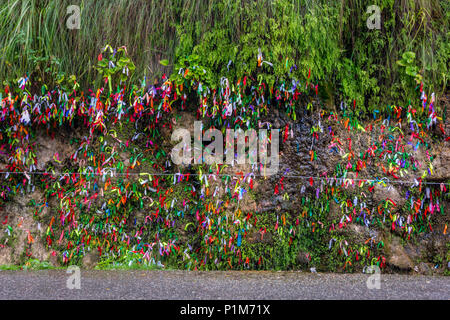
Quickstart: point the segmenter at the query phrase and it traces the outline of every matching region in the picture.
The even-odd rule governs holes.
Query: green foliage
[[[168,66],[169,65],[169,61],[166,59],[163,60],[162,61],[161,59],[160,64],[164,66]]]
[[[114,82],[117,85],[121,85],[126,82],[129,77],[129,73],[135,71],[135,65],[127,55],[126,48],[122,47],[114,50],[108,44],[99,56],[98,61],[96,68],[101,76],[108,82],[110,93],[112,92],[112,86]],[[105,53],[105,57],[103,56]]]
[[[193,53],[199,56],[203,66],[212,71],[212,85],[217,88],[222,77],[227,77],[231,83],[248,75],[254,85],[263,82],[271,86],[276,82],[283,83],[288,77],[300,81],[302,89],[307,82],[332,87],[322,91],[328,101],[346,101],[348,105],[355,104],[355,113],[369,115],[375,110],[384,111],[384,106],[396,101],[404,106],[417,97],[414,85],[403,76],[405,69],[395,63],[397,55],[408,50],[417,56],[416,62],[423,68],[408,65],[406,71],[419,81],[425,76],[427,90],[442,94],[448,80],[448,13],[444,18],[443,13],[448,5],[433,0],[431,4],[415,1],[396,7],[393,0],[374,1],[382,11],[382,30],[367,29],[366,20],[370,17],[363,2],[354,0],[348,3],[332,1],[293,1],[279,0],[271,2],[247,2],[222,0],[210,5],[203,20],[193,24],[189,18],[192,12],[185,12],[177,29],[179,44],[176,49],[175,58],[182,58]],[[258,52],[266,63],[258,63]]]
[[[119,258],[115,257],[107,258],[109,259],[104,259],[98,263],[95,267],[96,270],[161,270],[162,266],[155,263],[148,262],[148,261],[141,258],[143,257],[130,251],[124,255]]]
[[[171,77],[171,80],[179,84],[183,83],[187,80],[188,85],[192,85],[195,83],[204,83],[207,87],[212,85],[211,75],[211,71],[206,67],[200,65],[201,61],[200,56],[193,54],[184,58],[180,58],[177,62],[175,68],[179,72],[174,72]]]
[[[422,80],[422,77],[419,72],[418,68],[415,64],[415,59],[416,57],[414,52],[407,52],[403,53],[402,58],[402,59],[398,61],[397,60],[397,64],[403,67],[405,67],[405,73],[409,76],[413,77],[414,79],[419,85]]]
[[[218,1],[215,6],[211,8],[210,15],[215,18],[212,24],[193,24],[189,21],[182,22],[177,29],[177,33],[180,40],[176,53],[176,58],[182,58],[192,53],[200,57],[200,61],[212,71],[212,83],[216,88],[219,84],[221,77],[226,77],[232,80],[242,79],[246,75],[258,82],[264,82],[271,86],[277,81],[281,82],[293,77],[306,83],[310,69],[313,70],[313,77],[315,81],[326,79],[332,73],[333,65],[339,56],[338,37],[337,33],[329,30],[336,30],[335,8],[326,5],[312,8],[302,15],[299,8],[294,6],[291,1],[274,1],[273,6],[263,2],[246,2],[242,4],[237,1]],[[263,57],[258,64],[258,54],[260,50]],[[230,15],[222,15],[226,11]]]
[[[54,269],[56,268],[52,266],[52,264],[46,261],[41,261],[37,259],[28,259],[24,264],[21,269],[24,270],[41,270]]]
[[[207,87],[218,87],[223,76],[232,81],[248,76],[247,83],[254,85],[264,82],[269,86],[292,78],[300,81],[301,89],[308,83],[318,85],[322,96],[332,105],[343,100],[349,105],[355,104],[355,113],[371,115],[374,109],[381,111],[394,100],[400,105],[407,105],[416,98],[417,94],[410,82],[411,77],[426,79],[425,88],[427,92],[436,92],[437,98],[445,92],[449,77],[450,42],[448,29],[450,6],[448,1],[405,1],[399,4],[392,0],[377,0],[370,4],[381,8],[381,30],[368,30],[366,22],[371,13],[366,12],[368,4],[360,0],[341,1],[327,0],[314,1],[303,0],[245,1],[239,0],[198,1],[165,0],[153,3],[143,0],[87,1],[7,0],[0,3],[0,14],[3,18],[0,24],[0,82],[15,81],[28,74],[34,83],[51,87],[57,79],[69,79],[68,75],[77,75],[77,83],[83,88],[95,81],[99,84],[96,67],[92,63],[105,42],[114,47],[127,46],[130,60],[136,63],[136,71],[130,77],[130,82],[150,76],[158,78],[164,73],[178,73],[182,60],[196,58],[199,66],[208,71]],[[70,30],[66,27],[67,7],[74,4],[81,6],[81,30]],[[406,51],[415,54],[415,65],[401,66],[396,63]],[[258,63],[259,48],[263,59]]]
[[[171,58],[175,43],[175,33],[172,24],[175,18],[172,9],[180,5],[180,1],[164,0],[157,2],[150,2],[146,0],[123,0],[105,1],[85,0],[81,1],[63,0],[59,1],[43,0],[6,0],[0,2],[0,34],[0,81],[19,78],[35,69],[34,62],[28,58],[31,52],[47,61],[52,57],[58,61],[57,72],[69,75],[76,74],[83,88],[96,81],[97,73],[93,64],[104,44],[108,43],[114,48],[126,45],[129,50],[131,59],[136,62],[138,72],[132,79],[141,79],[145,75],[159,76],[168,69],[157,62],[163,58]],[[69,30],[66,25],[68,17],[67,8],[71,5],[79,5],[81,12],[81,30]],[[40,80],[33,77],[33,81]],[[51,83],[44,83],[50,87]]]
[[[10,270],[16,271],[21,269],[21,267],[16,265],[0,265],[0,270],[9,271],[7,270],[11,271]]]

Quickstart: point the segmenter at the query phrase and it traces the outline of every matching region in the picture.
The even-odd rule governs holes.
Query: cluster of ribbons
[[[258,128],[266,126],[261,120],[275,109],[283,111],[293,124],[297,119],[296,109],[301,103],[300,96],[309,90],[317,95],[317,85],[307,84],[303,86],[296,80],[286,81],[270,88],[263,82],[251,81],[247,76],[233,84],[226,78],[222,79],[220,88],[208,88],[200,83],[174,83],[163,77],[162,85],[120,88],[108,96],[103,88],[85,92],[42,89],[42,95],[31,94],[27,89],[30,79],[22,78],[16,91],[6,87],[0,94],[0,150],[4,164],[0,176],[0,201],[3,208],[13,197],[40,191],[44,197],[30,201],[36,222],[44,226],[43,242],[65,264],[77,263],[89,252],[97,252],[105,263],[114,262],[164,264],[190,269],[208,269],[293,267],[298,250],[307,250],[308,259],[316,261],[322,257],[314,249],[314,243],[325,243],[325,250],[336,253],[345,269],[355,264],[384,266],[383,241],[375,236],[369,238],[362,244],[354,244],[340,232],[354,222],[372,229],[385,224],[408,239],[415,234],[432,229],[432,219],[434,214],[445,214],[444,200],[448,187],[445,183],[432,185],[425,182],[433,173],[431,149],[432,138],[430,132],[436,127],[445,135],[442,123],[434,108],[434,94],[430,99],[422,92],[421,105],[416,108],[389,107],[390,115],[374,115],[374,121],[363,127],[352,112],[345,108],[338,114],[319,110],[316,123],[311,127],[312,146],[307,161],[313,162],[333,156],[340,158],[333,172],[324,172],[314,176],[291,176],[288,169],[275,178],[261,177],[262,169],[255,165],[250,172],[237,172],[227,165],[202,165],[181,169],[171,164],[164,129],[172,129],[178,118],[177,112],[197,103],[197,119],[208,119],[211,126],[218,128]],[[298,203],[295,212],[259,212],[245,205],[247,199],[255,197],[254,185],[257,180],[261,183],[274,182],[273,201]],[[76,128],[82,128],[79,135],[74,134],[69,143],[75,151],[66,157],[56,152],[48,163],[39,163],[39,146],[36,142],[37,135],[44,135],[51,139],[58,139],[62,132],[74,132]],[[376,204],[369,200],[375,188],[393,188],[399,181],[405,181],[406,193],[401,205],[388,197]],[[0,227],[7,237],[11,237],[19,226],[9,224],[7,216]],[[288,125],[280,131],[284,144],[293,137],[292,129]],[[357,145],[352,139],[358,134],[368,137],[366,144]],[[289,182],[299,185],[297,192],[288,192],[284,185]],[[28,232],[30,249],[26,254],[32,256],[31,246],[37,239]],[[327,152],[317,149],[322,138],[327,142]],[[260,246],[269,238],[273,239],[271,245]],[[417,152],[423,153],[425,157],[414,156]],[[190,101],[193,91],[197,98]]]

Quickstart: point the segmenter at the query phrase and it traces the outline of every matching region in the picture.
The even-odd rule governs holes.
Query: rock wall
[[[447,227],[450,222],[448,195],[449,181],[449,145],[447,125],[418,126],[411,119],[411,109],[404,110],[401,116],[362,121],[348,114],[325,111],[318,104],[298,110],[294,121],[292,114],[275,107],[239,123],[246,130],[251,119],[255,129],[280,129],[280,162],[277,174],[264,177],[264,168],[253,165],[174,165],[169,159],[174,143],[170,137],[175,128],[187,128],[193,137],[193,121],[204,121],[204,128],[218,124],[209,117],[201,117],[198,110],[175,107],[158,112],[148,98],[141,111],[136,109],[121,120],[117,109],[104,118],[100,114],[81,115],[45,130],[35,125],[15,127],[13,133],[4,129],[2,139],[22,139],[10,148],[4,147],[13,157],[2,155],[2,206],[0,214],[0,265],[24,265],[32,259],[46,261],[55,266],[78,264],[88,268],[122,265],[150,264],[190,269],[315,269],[319,271],[360,272],[370,265],[378,265],[386,272],[448,273],[450,240]],[[34,168],[28,176],[19,171],[5,174],[15,168]],[[23,128],[36,131],[30,136],[20,133]],[[230,124],[236,117],[224,118]]]

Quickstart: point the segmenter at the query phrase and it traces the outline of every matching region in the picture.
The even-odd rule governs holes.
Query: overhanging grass
[[[109,44],[115,48],[125,45],[136,66],[130,84],[147,76],[149,82],[172,70],[176,57],[190,54],[189,49],[207,44],[206,55],[201,57],[203,63],[220,76],[231,57],[221,56],[230,52],[212,42],[219,40],[229,41],[230,48],[249,48],[241,60],[253,61],[261,44],[267,46],[266,51],[273,48],[268,27],[260,24],[261,18],[283,25],[279,18],[284,17],[290,26],[276,42],[281,46],[271,62],[282,66],[288,54],[307,75],[308,68],[313,68],[313,77],[340,99],[339,95],[352,102],[355,98],[358,105],[378,105],[391,101],[407,104],[412,95],[406,95],[405,88],[412,87],[396,63],[405,51],[416,52],[418,66],[427,82],[427,92],[434,91],[439,95],[444,93],[449,79],[448,59],[450,55],[449,34],[450,5],[448,1],[430,0],[399,1],[395,0],[375,0],[369,3],[362,0],[267,0],[263,1],[243,0],[114,0],[106,1],[84,0],[3,0],[0,5],[0,84],[6,79],[10,82],[31,73],[33,82],[53,87],[58,75],[75,75],[82,88],[92,87],[92,83],[102,84],[93,65],[103,46]],[[366,12],[368,5],[379,5],[382,10],[382,30],[367,30],[366,21],[370,14]],[[71,5],[79,5],[81,9],[81,30],[69,30],[66,25],[68,17],[67,7]],[[315,28],[323,25],[328,20],[326,33],[318,33]],[[164,58],[171,63],[166,68],[158,63]],[[331,51],[329,39],[333,39]],[[273,76],[281,77],[279,72]],[[314,21],[315,16],[321,21]]]

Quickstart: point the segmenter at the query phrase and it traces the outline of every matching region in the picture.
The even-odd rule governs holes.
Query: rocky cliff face
[[[379,251],[381,258],[385,258],[387,269],[394,272],[409,271],[427,274],[445,271],[449,266],[449,235],[446,228],[450,223],[448,197],[443,196],[447,191],[449,177],[447,168],[450,162],[449,143],[440,131],[429,132],[427,138],[434,135],[436,139],[417,143],[415,132],[408,126],[377,121],[370,121],[360,124],[362,130],[345,128],[345,121],[331,121],[318,117],[304,117],[301,122],[294,122],[280,117],[272,120],[279,123],[279,127],[287,127],[294,131],[294,138],[286,140],[281,149],[280,171],[286,175],[281,184],[278,176],[258,183],[255,192],[258,196],[257,206],[259,211],[280,215],[288,211],[293,218],[305,209],[302,200],[306,197],[319,197],[327,193],[324,189],[341,186],[341,190],[346,195],[341,198],[329,197],[329,209],[322,222],[327,226],[335,224],[338,238],[355,251],[365,251],[359,249],[374,241],[380,245],[369,247]],[[414,211],[413,206],[418,207],[417,199],[421,199],[419,214],[428,208],[428,225],[419,227],[422,231],[416,237],[412,237],[408,225]],[[383,150],[392,151],[371,157],[367,152],[374,145],[382,146]],[[332,179],[337,167],[345,168],[345,178],[336,183]],[[300,249],[298,258],[301,264],[307,265],[306,253]],[[397,157],[404,159],[396,163],[402,163],[400,170],[392,170],[392,164]],[[311,131],[321,127],[318,140],[312,138]],[[377,181],[370,187],[365,189],[363,184],[373,179]],[[375,223],[374,218],[378,214],[384,223]],[[276,185],[283,186],[279,193],[273,194]],[[362,219],[360,212],[367,210],[367,220]],[[350,200],[354,206],[348,206],[342,203]],[[440,192],[440,197],[432,199],[436,192]],[[320,175],[322,180],[309,179]],[[315,210],[319,211],[324,210],[316,205]],[[315,150],[312,159],[310,151]],[[350,154],[354,158],[348,161]],[[405,166],[403,161],[411,163]]]
[[[35,164],[34,175],[2,174],[3,206],[0,212],[0,264],[23,264],[32,259],[47,261],[56,266],[77,263],[89,268],[120,263],[130,265],[146,263],[193,269],[308,269],[314,267],[321,271],[359,272],[369,265],[377,264],[386,272],[448,273],[450,219],[448,199],[450,150],[445,126],[419,127],[408,122],[405,117],[360,122],[352,117],[324,111],[315,105],[316,111],[302,109],[293,121],[292,116],[275,108],[260,113],[254,128],[280,129],[279,166],[277,174],[264,177],[264,167],[251,165],[175,165],[170,162],[170,153],[175,143],[170,138],[175,128],[187,128],[193,137],[193,122],[200,119],[208,126],[217,125],[209,117],[201,117],[193,110],[174,109],[169,113],[153,112],[141,117],[135,112],[120,121],[113,117],[102,123],[82,116],[49,131],[33,127],[36,133],[16,147],[17,163],[29,165],[26,156]],[[12,171],[11,158],[2,155],[2,171]]]

